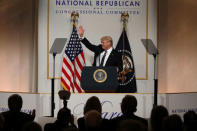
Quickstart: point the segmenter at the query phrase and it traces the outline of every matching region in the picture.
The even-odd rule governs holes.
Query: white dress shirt
[[[96,61],[96,66],[100,66],[101,61],[104,55],[105,51],[101,52],[100,55],[97,56]],[[112,47],[107,50],[106,51],[107,51],[104,61],[103,65],[104,67],[106,63],[109,57],[109,56],[111,53],[113,49]]]

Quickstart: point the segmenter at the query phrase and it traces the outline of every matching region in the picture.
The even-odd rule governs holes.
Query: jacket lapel
[[[113,49],[110,54],[106,62],[105,66],[110,66],[112,62],[112,60],[114,53],[114,49]]]

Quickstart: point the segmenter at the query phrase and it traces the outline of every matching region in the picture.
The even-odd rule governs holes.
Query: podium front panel
[[[86,92],[115,92],[118,86],[117,73],[116,67],[84,67],[82,72],[81,81],[81,85],[82,89]]]

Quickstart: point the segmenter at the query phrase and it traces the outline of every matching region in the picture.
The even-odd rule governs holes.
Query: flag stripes
[[[81,44],[77,33],[76,27],[73,24],[73,29],[69,42],[66,47],[64,56],[63,61],[62,69],[61,84],[64,89],[71,92],[76,93],[82,93],[83,91],[81,88],[80,82],[81,80],[81,74],[83,67],[85,64],[85,59]]]

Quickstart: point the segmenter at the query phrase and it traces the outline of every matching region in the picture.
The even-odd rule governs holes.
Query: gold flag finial
[[[121,20],[123,23],[123,28],[126,29],[126,23],[128,22],[129,14],[124,12],[121,14]]]
[[[77,22],[79,17],[79,13],[74,11],[74,12],[71,13],[71,19],[73,23],[73,25],[77,26],[76,25],[76,21]]]

